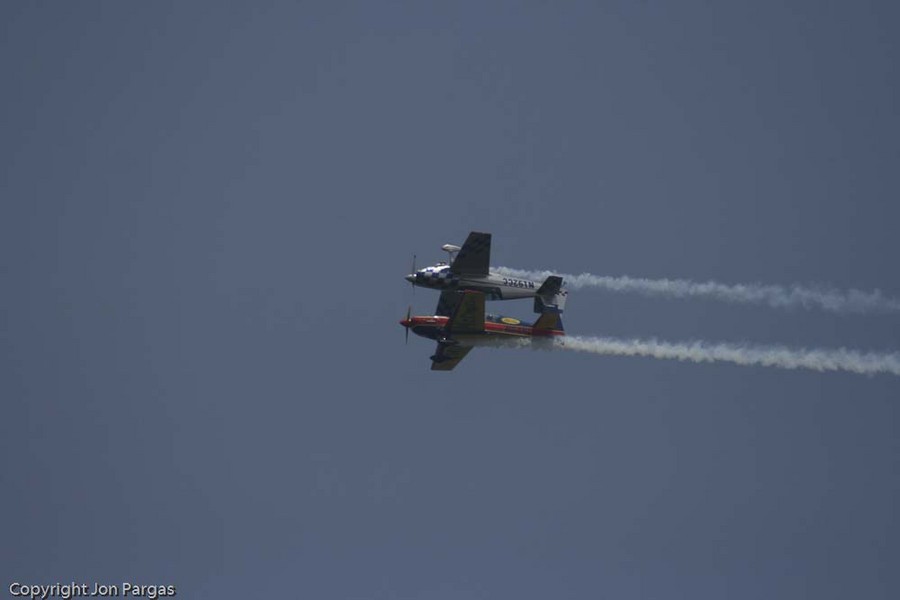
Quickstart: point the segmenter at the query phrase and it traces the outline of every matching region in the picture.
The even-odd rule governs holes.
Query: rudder
[[[539,319],[534,323],[533,328],[535,332],[558,331],[563,332],[564,328],[562,322],[559,312],[546,311],[541,314]]]
[[[563,279],[559,276],[552,275],[547,277],[543,284],[537,289],[534,299],[534,312],[542,314],[546,312],[551,312],[562,313],[564,310],[568,292],[562,289]]]

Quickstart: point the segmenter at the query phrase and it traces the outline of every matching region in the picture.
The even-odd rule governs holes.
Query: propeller
[[[412,264],[412,269],[409,273],[415,277],[416,271],[416,254],[413,255]],[[410,280],[411,287],[412,285],[413,297],[415,294],[415,287],[416,287],[413,279]]]
[[[405,342],[408,346],[409,325],[409,323],[411,316],[411,304],[408,308],[406,319],[405,336]]]

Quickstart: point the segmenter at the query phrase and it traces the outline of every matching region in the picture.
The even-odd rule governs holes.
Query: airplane
[[[407,342],[410,329],[417,335],[436,340],[437,348],[435,354],[430,357],[432,361],[431,370],[450,371],[477,345],[489,345],[493,342],[513,341],[517,339],[528,340],[532,343],[549,342],[557,336],[565,335],[559,312],[545,311],[534,324],[524,323],[515,318],[489,315],[485,314],[485,293],[467,290],[457,293],[460,297],[451,316],[411,316],[411,309],[400,323],[406,330]]]
[[[441,248],[449,254],[449,262],[441,261],[435,265],[417,270],[413,260],[413,272],[405,277],[412,285],[442,290],[436,313],[440,316],[451,316],[459,296],[455,293],[459,290],[471,290],[483,292],[488,300],[503,300],[534,297],[534,312],[541,313],[548,311],[563,312],[568,291],[562,289],[562,277],[550,276],[541,284],[529,280],[507,276],[489,270],[492,234],[472,231],[462,247],[447,243]]]

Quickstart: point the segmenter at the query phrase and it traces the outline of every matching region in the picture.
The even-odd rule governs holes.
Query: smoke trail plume
[[[747,366],[766,366],[787,369],[809,369],[819,371],[844,371],[861,374],[887,373],[900,376],[900,353],[865,353],[844,348],[834,349],[794,349],[781,346],[756,346],[696,341],[675,343],[655,340],[623,339],[608,337],[576,337],[557,338],[552,348],[606,355],[623,356],[639,356],[695,362],[725,362]]]
[[[777,308],[814,308],[837,313],[900,312],[900,300],[885,296],[878,290],[868,292],[854,289],[842,290],[825,287],[808,287],[795,284],[788,286],[755,284],[725,284],[712,281],[703,283],[684,279],[649,279],[643,278],[600,276],[584,273],[578,275],[561,275],[570,289],[591,287],[620,292],[631,292],[649,296],[684,298],[700,297],[735,303],[768,305]],[[497,271],[512,276],[540,280],[557,273],[549,271],[534,271],[499,267]]]

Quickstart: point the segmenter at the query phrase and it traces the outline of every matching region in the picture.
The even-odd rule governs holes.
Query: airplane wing
[[[491,234],[472,231],[468,237],[450,266],[450,271],[455,274],[464,275],[476,275],[487,276],[489,271],[491,244]]]
[[[458,305],[461,295],[458,291],[443,291],[440,295],[436,310],[434,315],[441,316],[445,316],[449,317],[453,315]]]
[[[465,357],[472,348],[469,346],[451,345],[439,343],[435,354],[431,357],[432,361],[431,370],[448,371],[454,369],[459,362]]]
[[[467,291],[458,294],[460,298],[455,311],[448,321],[446,327],[447,331],[452,335],[461,334],[483,333],[485,321],[485,297],[483,293],[474,291]]]

